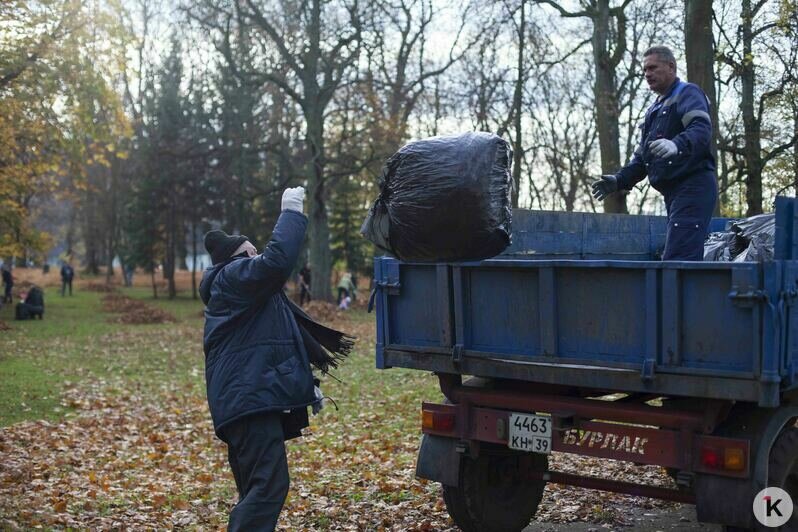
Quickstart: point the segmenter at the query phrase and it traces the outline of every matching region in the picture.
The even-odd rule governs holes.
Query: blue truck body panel
[[[778,197],[775,260],[761,263],[656,261],[664,243],[665,217],[549,212],[515,211],[513,222],[513,244],[498,258],[472,263],[405,263],[389,257],[375,258],[377,326],[377,367],[391,366],[620,391],[741,400],[772,407],[780,405],[784,394],[798,388],[798,314],[793,307],[798,286],[797,200]],[[710,230],[722,230],[728,221],[716,218]]]

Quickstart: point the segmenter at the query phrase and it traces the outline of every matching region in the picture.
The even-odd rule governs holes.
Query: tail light
[[[422,412],[422,426],[423,430],[439,432],[450,432],[454,429],[455,423],[455,416],[453,412],[445,412],[423,409]]]
[[[747,464],[746,463],[745,455],[742,448],[728,448],[724,449],[724,468],[730,470],[741,471],[745,469]]]
[[[708,448],[703,448],[701,451],[701,463],[706,467],[713,469],[718,469],[722,467],[722,456],[720,452],[716,449]]]
[[[701,450],[701,463],[706,469],[737,471],[744,471],[747,466],[745,452],[743,448],[735,446],[722,448],[716,447],[703,447]]]

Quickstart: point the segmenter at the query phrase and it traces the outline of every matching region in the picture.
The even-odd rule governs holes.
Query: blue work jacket
[[[271,239],[262,254],[253,257],[239,256],[206,269],[200,287],[200,294],[205,305],[204,349],[205,355],[207,396],[216,434],[224,440],[223,429],[227,424],[245,416],[261,412],[282,411],[306,406],[314,402],[314,381],[307,354],[295,319],[285,300],[282,290],[298,258],[307,225],[307,218],[299,212],[288,210],[281,212]]]
[[[703,172],[714,173],[716,168],[714,157],[711,151],[712,127],[707,96],[697,85],[681,81],[678,77],[667,93],[659,98],[648,110],[641,126],[641,138],[630,162],[621,169],[617,174],[619,188],[629,190],[646,176],[653,187],[661,192],[668,192],[689,176]],[[667,159],[654,157],[649,150],[650,143],[663,138],[672,140],[678,148],[678,153]]]

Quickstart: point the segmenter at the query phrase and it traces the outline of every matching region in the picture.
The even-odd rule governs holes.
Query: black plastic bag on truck
[[[728,233],[731,237],[729,241],[729,253],[732,260],[746,251],[750,243],[749,239],[745,238],[742,234],[735,232]]]
[[[749,241],[755,236],[764,236],[768,235],[775,238],[775,214],[759,214],[751,217],[736,221],[731,224],[731,230],[739,234]]]
[[[512,181],[510,170],[512,151],[508,143],[495,134],[475,132],[451,136],[434,137],[407,144],[386,161],[380,183],[380,193],[362,226],[361,233],[379,248],[405,261],[434,262],[480,260],[498,255],[510,244],[511,226],[511,199]]]
[[[726,225],[727,232],[711,233],[705,241],[704,248],[704,260],[709,261],[758,262],[773,260],[774,255],[775,233],[775,214],[764,214],[750,217],[745,219],[732,221]]]
[[[731,261],[730,246],[736,235],[730,232],[716,232],[709,234],[704,244],[704,261],[718,261],[727,262]]]
[[[763,214],[754,216],[734,222],[731,227],[733,232],[746,241],[747,245],[744,250],[734,257],[734,262],[761,261],[765,261],[772,260],[774,255],[775,235],[775,214]]]

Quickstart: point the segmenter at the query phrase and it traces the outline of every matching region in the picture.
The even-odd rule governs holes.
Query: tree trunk
[[[192,265],[191,269],[192,277],[192,298],[196,300],[198,297],[197,289],[196,272],[197,248],[197,244],[196,221],[192,220],[191,226],[192,244]]]
[[[704,90],[710,102],[710,113],[712,124],[711,152],[717,162],[718,157],[717,144],[719,126],[715,82],[714,62],[715,54],[712,20],[713,12],[713,0],[685,0],[685,50],[687,74],[688,81],[696,84]],[[716,207],[715,214],[720,215],[720,202]]]
[[[327,200],[327,194],[324,179],[324,142],[323,109],[320,105],[306,111],[307,134],[307,143],[310,153],[310,159],[306,168],[306,176],[308,183],[308,196],[306,200],[309,220],[309,260],[314,279],[311,289],[311,293],[314,299],[328,301],[332,301],[332,292],[330,284],[331,274],[331,262],[329,224],[326,206]]]
[[[164,276],[167,280],[168,284],[168,298],[173,300],[176,296],[175,278],[176,260],[176,243],[177,223],[173,195],[170,195],[169,206],[169,211],[167,217],[167,226],[166,231],[167,235],[166,248],[166,256],[164,262]]]
[[[86,191],[86,201],[84,209],[85,223],[84,237],[85,247],[85,272],[91,275],[99,275],[99,257],[98,224],[99,222],[96,213],[97,209],[95,193],[91,191]]]
[[[518,28],[518,35],[517,76],[513,101],[513,106],[515,134],[512,175],[513,177],[512,204],[513,208],[518,208],[519,203],[521,172],[521,165],[523,152],[522,145],[522,106],[523,86],[525,81],[524,72],[524,58],[523,54],[525,41],[525,29],[526,25],[525,14],[525,8],[526,0],[521,0],[520,7],[520,20]]]
[[[619,111],[615,75],[616,63],[613,57],[619,55],[619,49],[611,54],[609,44],[611,18],[608,0],[598,0],[593,23],[592,43],[595,68],[595,77],[594,92],[601,161],[602,174],[613,174],[620,169],[619,124]],[[609,195],[604,201],[604,211],[610,213],[627,213],[626,191]]]
[[[117,193],[118,173],[120,170],[120,165],[118,160],[114,159],[110,172],[110,177],[109,204],[106,210],[107,236],[107,247],[106,262],[107,266],[106,273],[106,283],[109,284],[114,273],[113,264],[115,254],[117,233]]]
[[[443,118],[443,114],[441,102],[440,80],[437,77],[435,80],[435,88],[433,94],[433,104],[434,114],[431,135],[436,136],[438,135],[439,121]]]
[[[70,206],[69,222],[66,235],[66,247],[65,254],[68,261],[72,259],[77,229],[76,229],[78,214],[78,210],[73,202]]]
[[[153,291],[153,297],[154,299],[158,299],[157,283],[156,280],[155,271],[156,269],[154,263],[153,266],[151,270],[151,280]]]
[[[332,301],[332,292],[330,284],[331,274],[331,259],[329,245],[329,232],[328,219],[324,201],[320,201],[318,197],[324,194],[324,185],[320,184],[312,194],[310,204],[309,221],[310,225],[309,230],[310,243],[309,248],[309,260],[313,276],[313,281],[311,289],[311,293],[314,299]]]
[[[754,92],[755,74],[752,49],[753,34],[752,27],[752,13],[751,0],[742,0],[742,8],[741,25],[743,45],[743,57],[741,77],[742,89],[741,106],[745,136],[744,152],[747,174],[746,191],[747,217],[762,213],[762,171],[761,142],[759,118],[755,116],[755,105]]]

